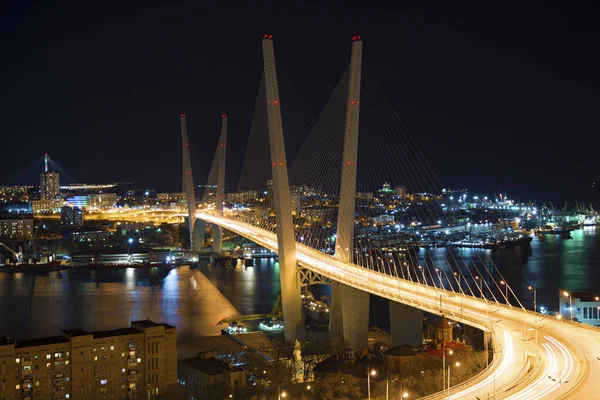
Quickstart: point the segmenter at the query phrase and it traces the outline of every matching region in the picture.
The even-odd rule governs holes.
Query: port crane
[[[1,246],[7,249],[15,258],[16,262],[20,261],[21,255],[22,254],[15,251],[11,248],[2,242],[0,242],[0,246]]]

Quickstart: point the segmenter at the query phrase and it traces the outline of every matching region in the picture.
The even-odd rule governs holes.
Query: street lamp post
[[[508,283],[501,279],[500,284],[505,286],[505,299],[507,304],[509,303],[508,298]]]
[[[532,286],[528,286],[528,289],[531,291],[533,291],[533,297],[534,307],[534,311],[537,312],[537,303],[536,294],[537,290],[536,288]]]
[[[456,278],[457,276],[458,284],[459,292],[462,292],[461,283],[461,274],[457,273],[458,272],[453,272],[453,274]]]
[[[445,340],[443,337],[443,347],[442,351],[443,355],[443,365],[442,370],[443,382],[443,386],[442,390],[444,390],[446,387],[446,383],[445,378],[446,380],[445,372],[446,366],[445,368],[446,362],[446,357],[445,344]],[[450,349],[448,352],[449,355],[452,355],[453,353],[454,352]]]
[[[450,388],[451,386],[450,381],[450,377],[451,365],[448,365],[448,382],[447,395],[447,399],[451,398],[450,397]],[[457,367],[461,366],[460,365],[460,362],[456,362],[455,365]]]
[[[370,380],[370,376],[374,376],[378,373],[374,370],[370,370],[369,366],[367,366],[367,370],[368,386],[368,400],[372,399],[371,398]]]
[[[572,296],[571,292],[565,291],[563,293],[564,296],[569,298],[570,319],[572,322],[573,320],[573,309],[572,300]]]
[[[479,276],[475,276],[476,281],[476,285],[480,290],[480,297],[484,298],[483,297],[482,284],[480,286],[480,278]]]

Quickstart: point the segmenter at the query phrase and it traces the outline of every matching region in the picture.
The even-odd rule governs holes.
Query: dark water
[[[94,271],[83,269],[38,274],[24,273],[0,273],[0,335],[20,339],[58,334],[61,329],[79,327],[88,330],[101,330],[127,326],[130,320],[149,318],[175,325],[180,336],[204,336],[218,334],[220,328],[215,325],[218,320],[239,312],[243,314],[270,312],[279,292],[278,264],[264,259],[261,264],[253,268],[228,268],[204,264],[193,270],[186,266],[171,270],[162,268],[144,269],[102,270]],[[543,305],[552,310],[558,307],[559,289],[582,290],[600,293],[600,236],[593,227],[572,232],[570,239],[553,236],[542,238],[535,237],[530,246],[498,250],[463,250],[451,252],[445,249],[432,250],[431,255],[432,260],[461,260],[476,259],[482,276],[490,283],[492,275],[498,282],[500,275],[492,265],[492,261],[519,298],[528,307],[532,308],[533,296],[526,286],[531,285],[537,287],[538,307]],[[373,297],[371,303],[371,323],[384,328],[388,326],[386,301]],[[420,254],[425,265],[430,257]],[[448,265],[437,264],[444,270]],[[460,271],[467,273],[464,264]],[[445,287],[450,284],[443,278]]]

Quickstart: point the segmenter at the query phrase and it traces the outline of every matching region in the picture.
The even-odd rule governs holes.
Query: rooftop
[[[53,336],[51,337],[42,338],[36,339],[30,339],[17,342],[15,347],[18,348],[30,347],[50,345],[57,344],[69,343],[69,339],[62,336]]]
[[[70,337],[74,337],[88,335],[93,334],[91,333],[86,331],[78,328],[76,329],[68,329],[61,331],[64,333],[68,336]]]
[[[414,356],[416,353],[414,350],[402,345],[400,345],[389,349],[382,354],[389,356],[404,357]]]
[[[138,334],[143,333],[139,330],[134,328],[118,328],[120,329],[109,330],[105,331],[93,332],[94,338],[103,338],[110,337],[127,335]]]
[[[219,375],[226,371],[232,372],[237,371],[242,371],[242,369],[240,368],[230,366],[226,363],[219,360],[215,358],[203,358],[198,357],[190,359],[184,360],[180,362],[209,375]]]
[[[141,320],[137,321],[131,321],[132,326],[133,324],[138,325],[144,328],[148,328],[155,327],[163,326],[166,328],[173,328],[175,327],[165,323],[157,323],[153,321],[149,320]]]

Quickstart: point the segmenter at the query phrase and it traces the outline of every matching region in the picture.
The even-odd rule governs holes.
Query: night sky
[[[181,168],[179,113],[187,113],[190,138],[194,145],[198,182],[210,167],[219,132],[221,112],[229,114],[229,187],[236,185],[262,70],[261,37],[266,31],[274,35],[277,60],[316,115],[349,62],[350,37],[358,33],[364,38],[364,58],[443,184],[492,194],[500,190],[523,200],[592,200],[600,205],[600,160],[597,147],[600,76],[598,8],[591,2],[572,1],[545,6],[542,2],[497,2],[495,6],[487,4],[448,5],[455,2],[398,2],[398,9],[373,8],[374,1],[325,6],[284,2],[266,3],[254,9],[228,2],[226,8],[205,8],[223,2],[190,1],[168,6],[153,2],[84,2],[47,1],[41,2],[5,1],[0,12],[1,140],[0,184],[35,184],[46,152],[78,182],[129,181],[140,187],[179,191]],[[280,5],[276,10],[266,10],[266,4]]]

